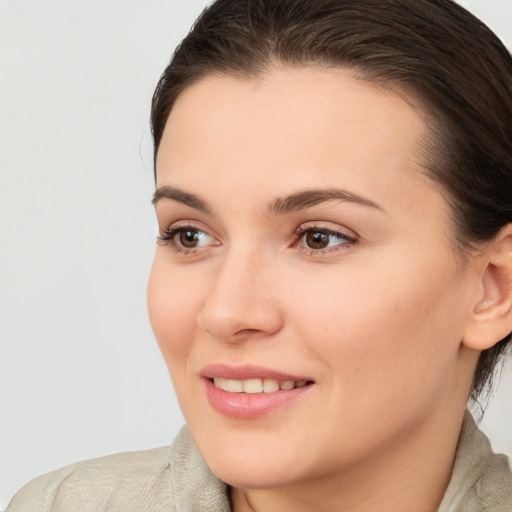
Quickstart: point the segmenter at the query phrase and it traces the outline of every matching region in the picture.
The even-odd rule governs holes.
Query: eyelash
[[[174,225],[167,228],[163,235],[157,237],[159,243],[168,247],[175,253],[182,253],[191,255],[203,249],[204,248],[185,248],[176,241],[176,237],[181,233],[191,232],[198,233],[203,233],[209,236],[205,231],[195,226],[182,224],[184,225]]]
[[[320,256],[329,253],[347,249],[357,244],[359,239],[355,236],[351,236],[325,227],[310,226],[304,227],[300,226],[294,233],[296,239],[293,246],[309,256]],[[214,238],[205,231],[193,225],[175,225],[169,227],[162,235],[157,237],[159,243],[168,247],[176,254],[182,253],[186,255],[192,255],[206,249],[203,247],[197,247],[191,248],[183,247],[176,239],[179,234],[189,232],[198,233],[202,233],[209,237]],[[331,247],[321,248],[317,249],[306,246],[302,247],[298,245],[308,234],[319,234],[324,236],[337,238],[341,242]],[[214,245],[221,245],[219,243]]]

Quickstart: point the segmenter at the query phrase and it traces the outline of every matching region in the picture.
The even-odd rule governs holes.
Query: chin
[[[211,471],[219,478],[231,486],[246,489],[264,489],[282,486],[300,480],[301,476],[297,470],[305,466],[304,462],[298,460],[296,449],[290,449],[281,439],[280,447],[276,447],[272,435],[254,433],[250,434],[239,431],[213,437],[203,435],[193,436],[201,454]]]
[[[283,466],[279,465],[274,465],[273,461],[267,461],[264,465],[247,461],[243,465],[237,464],[233,465],[225,461],[217,463],[213,462],[212,464],[207,461],[208,464],[213,473],[220,479],[233,487],[243,489],[267,489],[285,486],[300,481],[299,475],[291,473],[289,463]]]

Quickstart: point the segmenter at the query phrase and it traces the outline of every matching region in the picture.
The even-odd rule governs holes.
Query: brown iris
[[[317,232],[310,232],[306,234],[305,241],[308,247],[314,249],[321,249],[326,248],[329,244],[329,236],[328,234],[316,231]]]
[[[182,230],[178,235],[179,244],[186,248],[195,248],[199,241],[199,237],[197,231],[187,230]]]

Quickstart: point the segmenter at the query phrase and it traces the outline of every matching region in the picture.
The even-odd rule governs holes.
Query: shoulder
[[[472,483],[458,510],[465,511],[473,511],[512,512],[512,474],[508,458],[504,455],[493,453],[487,460],[482,469],[482,473]]]
[[[439,512],[512,512],[512,473],[508,459],[505,455],[493,453],[490,443],[486,436],[479,430],[470,414],[466,412],[453,469],[452,477]]]
[[[178,434],[170,447],[159,448],[151,450],[118,454],[77,463],[37,478],[29,483],[16,494],[6,512],[137,512],[195,512],[212,509],[218,512],[229,512],[230,508],[226,484],[213,475],[199,453],[185,426]]]
[[[29,483],[16,494],[8,508],[8,512],[43,512],[57,510],[66,510],[95,511],[106,510],[107,504],[118,504],[118,508],[111,510],[122,510],[122,502],[146,500],[147,489],[155,489],[163,502],[171,500],[170,490],[166,484],[169,465],[168,455],[169,447],[150,450],[118,454],[73,464],[37,478]],[[174,510],[168,506],[160,508],[151,507],[151,510]]]

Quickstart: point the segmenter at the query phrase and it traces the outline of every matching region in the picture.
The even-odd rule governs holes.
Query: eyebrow
[[[268,207],[268,212],[274,215],[282,215],[311,207],[324,202],[335,200],[357,204],[384,212],[384,208],[373,201],[362,196],[346,190],[329,188],[330,189],[317,189],[301,191],[285,197],[277,198],[271,201]],[[163,186],[157,188],[153,196],[152,203],[154,205],[162,199],[169,199],[181,203],[208,214],[212,212],[205,201],[196,195],[184,191],[178,188],[170,186]]]
[[[186,205],[205,213],[210,213],[210,209],[205,201],[193,194],[188,193],[175,187],[167,186],[164,186],[157,188],[153,195],[152,204],[155,205],[162,199],[169,199]]]
[[[383,208],[372,200],[346,190],[328,188],[330,189],[319,189],[302,191],[283,198],[277,198],[271,202],[268,209],[271,214],[284,214],[308,208],[327,201],[336,200],[353,203],[385,212]]]

